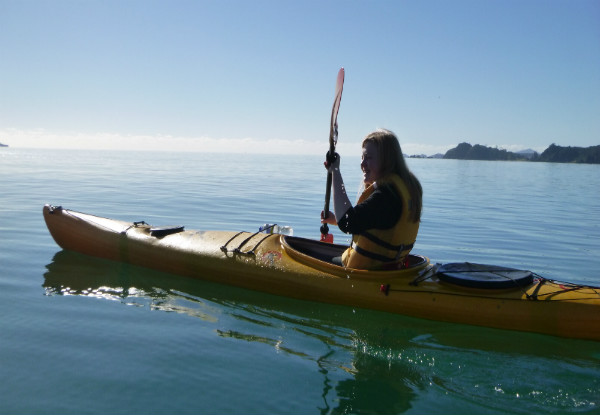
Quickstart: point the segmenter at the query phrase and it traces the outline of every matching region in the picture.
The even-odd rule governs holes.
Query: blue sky
[[[324,153],[328,146],[329,121],[337,71],[342,65],[347,73],[339,116],[339,150],[358,155],[361,137],[377,127],[395,130],[406,154],[443,152],[463,141],[517,150],[529,147],[541,151],[551,144],[582,146],[600,145],[600,0],[314,1],[194,1],[78,0],[66,1],[0,0],[0,141],[16,147],[136,148],[214,151],[255,151]]]

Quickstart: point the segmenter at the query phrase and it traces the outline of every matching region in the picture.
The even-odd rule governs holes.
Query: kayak
[[[434,320],[600,341],[600,287],[574,284],[546,279],[530,271],[492,265],[464,263],[433,264],[426,256],[410,254],[407,260],[381,270],[350,269],[336,264],[333,259],[341,255],[346,246],[270,232],[202,231],[186,230],[184,226],[155,227],[143,222],[129,222],[110,219],[66,209],[59,206],[44,205],[43,215],[50,234],[61,248],[93,256],[149,268],[164,272],[226,284],[288,297],[370,309]]]

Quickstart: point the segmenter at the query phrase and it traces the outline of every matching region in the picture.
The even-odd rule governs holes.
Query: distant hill
[[[535,157],[538,157],[539,155],[538,153],[531,149],[525,149],[527,150],[522,150],[515,153],[521,155],[528,159],[531,159]]]
[[[447,151],[443,158],[448,159],[477,160],[527,160],[526,156],[496,148],[492,148],[476,144],[474,146],[468,143],[461,143],[455,148]]]
[[[568,163],[570,162],[579,163],[600,164],[600,145],[585,148],[581,147],[563,147],[553,144],[545,150],[540,156],[534,159],[536,161]]]
[[[0,142],[0,147],[8,147],[8,145],[1,143]]]
[[[532,150],[526,150],[516,153],[505,150],[478,145],[472,145],[468,143],[461,143],[456,147],[447,151],[443,158],[448,159],[477,160],[513,160],[570,163],[579,163],[600,164],[600,145],[585,148],[581,147],[563,147],[553,144],[549,147],[540,155]]]
[[[404,157],[413,158],[429,158],[440,159],[444,157],[444,155],[439,153],[436,154],[431,156],[424,155],[426,154],[412,155],[408,155]]]

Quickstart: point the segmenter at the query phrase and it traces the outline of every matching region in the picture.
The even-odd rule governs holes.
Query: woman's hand
[[[321,214],[321,223],[326,223],[332,225],[337,225],[337,222],[334,213],[330,211],[328,213],[327,218],[324,218],[324,211],[322,211]]]
[[[340,157],[338,153],[336,152],[331,157],[329,153],[330,152],[326,153],[326,160],[324,163],[325,168],[330,172],[334,172],[332,170],[339,169],[340,163]]]

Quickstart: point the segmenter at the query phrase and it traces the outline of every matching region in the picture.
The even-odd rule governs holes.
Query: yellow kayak
[[[180,275],[296,298],[365,308],[435,320],[547,334],[556,336],[600,341],[600,288],[549,280],[527,271],[497,266],[465,263],[432,264],[427,257],[411,254],[407,262],[390,269],[374,271],[344,268],[331,262],[347,247],[303,238],[277,234],[222,231],[191,231],[181,227],[154,227],[144,222],[127,222],[100,217],[45,204],[43,213],[47,226],[56,243],[64,249]]]

